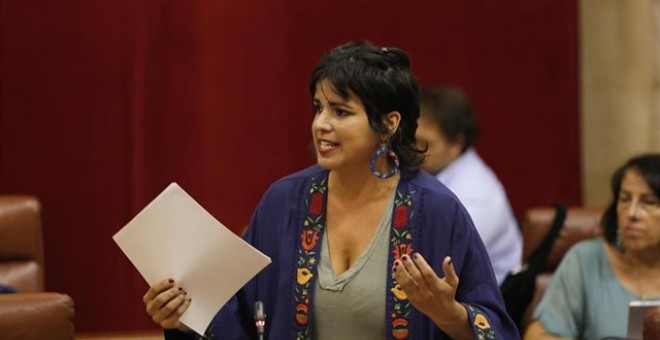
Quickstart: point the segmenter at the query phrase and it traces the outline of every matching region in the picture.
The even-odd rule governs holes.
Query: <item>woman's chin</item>
[[[624,246],[626,250],[633,251],[643,251],[648,249],[653,248],[653,246],[647,242],[643,240],[636,240],[632,241],[628,240],[624,242]],[[657,249],[658,245],[656,245]]]
[[[321,169],[331,171],[329,170],[334,170],[334,167],[329,162],[325,162],[318,160],[317,159],[316,163]]]
[[[332,162],[323,158],[319,157],[318,159],[317,157],[317,165],[323,169],[328,171],[333,170],[337,167],[336,166],[335,162]]]

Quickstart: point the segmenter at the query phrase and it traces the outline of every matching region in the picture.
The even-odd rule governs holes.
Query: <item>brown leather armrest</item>
[[[73,300],[68,295],[57,293],[16,293],[14,294],[0,294],[0,333],[3,339],[18,339],[29,340],[38,339],[67,340],[74,339],[74,311]]]
[[[34,196],[18,195],[0,195],[0,283],[11,286],[22,292],[34,292],[43,291],[43,252],[40,207],[39,201]]]

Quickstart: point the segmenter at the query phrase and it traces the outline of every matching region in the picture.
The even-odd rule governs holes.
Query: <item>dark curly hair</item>
[[[610,244],[615,245],[617,240],[618,221],[617,210],[617,203],[619,200],[621,186],[623,178],[628,170],[635,170],[643,177],[646,183],[657,197],[660,197],[660,154],[644,154],[631,159],[618,169],[614,173],[611,180],[611,189],[613,196],[613,200],[607,208],[601,221],[601,225],[603,229],[604,237]]]
[[[401,116],[399,127],[389,140],[390,146],[399,158],[401,173],[412,173],[417,171],[424,158],[423,151],[417,148],[415,136],[419,114],[419,86],[410,66],[408,55],[403,50],[396,48],[385,48],[376,46],[369,42],[350,42],[335,48],[326,54],[315,67],[311,75],[309,83],[309,92],[313,98],[319,81],[328,80],[334,88],[344,99],[348,99],[350,92],[358,96],[364,104],[371,128],[378,133],[387,133],[388,129],[383,120],[386,115],[393,111],[399,112]]]

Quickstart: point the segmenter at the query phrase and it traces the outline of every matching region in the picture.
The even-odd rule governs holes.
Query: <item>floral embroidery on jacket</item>
[[[316,266],[320,252],[320,244],[318,241],[325,224],[325,205],[327,190],[327,175],[319,181],[314,177],[305,202],[307,207],[307,214],[303,222],[298,251],[297,261],[296,282],[294,291],[295,307],[295,319],[297,330],[297,339],[301,340],[306,339],[310,339],[309,322],[310,302],[310,294],[313,289]]]
[[[473,327],[474,333],[477,339],[481,340],[492,339],[496,339],[494,330],[491,328],[490,324],[485,315],[472,306],[464,303],[468,311],[468,315],[470,320]]]
[[[394,212],[390,237],[391,261],[399,259],[404,255],[410,255],[414,252],[412,238],[409,222],[413,216],[412,203],[411,196],[413,192],[407,193],[405,196],[397,190],[394,202]],[[389,325],[389,332],[393,338],[399,340],[404,339],[408,339],[410,332],[409,318],[413,308],[405,293],[400,287],[394,277],[394,273],[390,271],[388,287],[392,287],[390,290],[391,294],[388,298],[393,299],[393,310],[388,311]]]

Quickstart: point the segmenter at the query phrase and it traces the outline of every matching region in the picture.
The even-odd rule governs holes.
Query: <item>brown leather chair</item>
[[[43,261],[44,262],[42,239],[40,205],[36,197],[17,195],[0,195],[0,284],[15,288],[17,293],[0,294],[0,334],[6,339],[74,339],[74,316],[73,301],[68,295],[57,293],[44,293]]]
[[[38,339],[67,340],[74,339],[73,315],[74,316],[72,299],[68,295],[57,293],[36,292],[38,293],[21,293],[3,294],[0,298],[0,333],[3,339]]]
[[[536,288],[533,299],[523,317],[524,328],[531,320],[532,314],[536,306],[540,301],[552,277],[554,271],[569,248],[578,242],[586,239],[600,237],[601,233],[600,222],[604,209],[593,207],[568,207],[566,219],[557,239],[555,240],[547,261],[542,271],[538,276],[536,282]],[[522,222],[523,240],[523,258],[527,259],[535,248],[539,245],[550,230],[552,222],[555,216],[555,208],[549,207],[535,207],[527,210]]]

